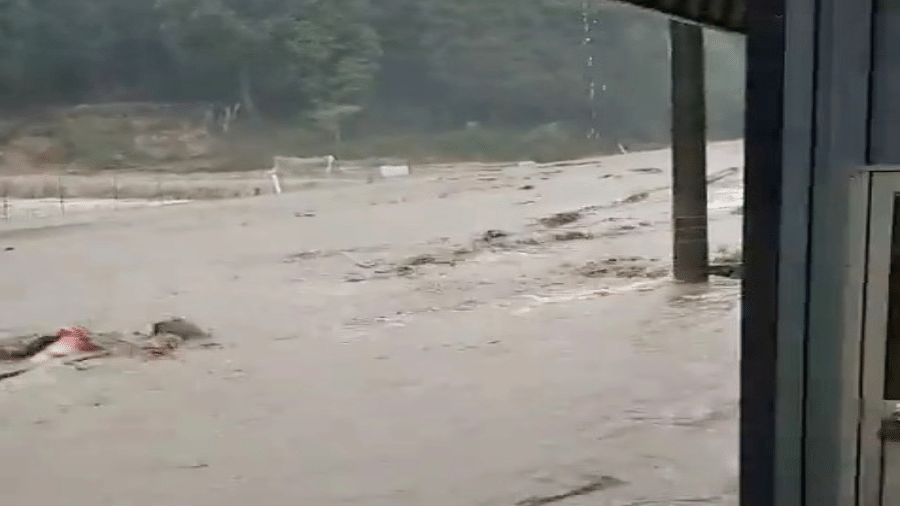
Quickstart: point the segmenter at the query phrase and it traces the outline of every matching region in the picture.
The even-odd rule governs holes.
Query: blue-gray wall
[[[873,37],[874,41],[873,55],[870,157],[870,162],[880,164],[900,164],[900,0],[877,0]]]

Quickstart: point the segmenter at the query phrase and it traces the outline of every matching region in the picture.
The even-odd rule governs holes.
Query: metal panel
[[[860,506],[875,506],[881,504],[882,477],[882,445],[878,435],[884,412],[884,382],[889,279],[886,274],[890,271],[893,236],[894,210],[896,194],[900,192],[900,173],[894,172],[873,173],[870,187],[868,191],[870,201],[866,223],[868,239],[862,241],[866,246],[866,254],[861,263],[865,268],[863,275],[864,283],[851,283],[857,287],[864,288],[865,299],[862,326],[848,332],[848,339],[862,331],[862,340],[860,344],[862,366],[861,371],[859,438],[860,451],[859,472]],[[858,259],[853,259],[851,266],[856,268]],[[863,228],[854,223],[850,230]]]
[[[900,500],[900,443],[896,442],[886,442],[885,446],[884,467],[885,475],[883,487],[883,493],[882,506],[895,506]]]
[[[863,346],[863,337],[865,322],[865,314],[864,309],[866,290],[868,256],[870,248],[869,233],[871,194],[871,173],[861,173],[852,179],[850,198],[850,218],[847,281],[845,287],[846,302],[845,311],[845,335],[848,339],[855,338],[858,342],[857,362],[862,362],[866,352],[877,352],[876,348]],[[878,482],[880,461],[874,461],[867,458],[871,453],[863,452],[860,462],[860,468],[869,471],[865,473],[860,473],[858,482],[862,498],[866,497],[867,483],[872,477],[871,471],[875,470],[876,486]],[[866,504],[866,500],[860,499],[857,505]],[[860,375],[869,368],[861,367]],[[876,380],[873,386],[880,387]],[[860,398],[864,398],[861,391]]]
[[[900,163],[900,88],[900,46],[896,37],[900,32],[900,0],[877,0],[874,33],[874,45],[872,113],[871,163]]]
[[[848,241],[850,176],[867,163],[868,137],[869,75],[871,55],[872,0],[818,0],[816,146],[812,178],[809,270],[810,274],[808,307],[805,446],[805,504],[821,506],[854,504],[856,496],[859,410],[858,339],[848,339],[844,332],[844,288]]]
[[[851,176],[867,162],[871,0],[761,0],[750,5],[747,25],[748,51],[745,258],[744,319],[742,327],[742,504],[845,506],[856,501],[859,339],[846,339],[843,314]],[[777,370],[776,381],[762,377]],[[780,102],[771,110],[768,100]],[[764,416],[765,408],[775,415]]]
[[[791,0],[793,15],[785,19],[785,0],[759,0],[750,5],[747,47],[745,162],[744,280],[742,288],[740,438],[740,504],[748,505],[796,506],[802,504],[803,464],[803,422],[805,343],[805,307],[807,295],[807,197],[812,163],[815,0]]]
[[[857,335],[862,337],[858,343],[860,367],[859,397],[861,401],[858,440],[860,450],[858,476],[858,506],[893,506],[900,503],[900,443],[896,443],[896,434],[891,435],[883,443],[879,435],[887,426],[894,433],[897,423],[882,424],[896,409],[896,401],[886,401],[885,380],[886,361],[899,358],[886,356],[887,344],[892,329],[888,326],[890,306],[899,302],[891,299],[892,268],[897,242],[897,203],[900,196],[900,167],[878,167],[869,175],[870,185],[857,184],[852,195],[853,218],[850,230],[852,243],[847,282],[847,320],[846,337],[852,342]]]
[[[779,191],[788,198],[781,197],[780,232],[777,263],[778,275],[777,306],[772,318],[776,319],[777,392],[775,407],[775,446],[777,450],[774,473],[777,478],[774,505],[802,505],[804,477],[804,450],[803,446],[805,409],[809,237],[814,137],[814,112],[818,92],[814,78],[816,70],[816,0],[788,0],[777,17],[784,12],[784,84],[782,129],[783,149],[779,154],[783,167]],[[755,37],[761,21],[752,11],[748,45]],[[747,178],[755,177],[749,171],[767,171],[767,166],[747,167]],[[754,113],[748,101],[748,117]],[[759,87],[769,87],[770,83],[760,82]],[[770,61],[778,61],[777,57],[769,56]],[[766,504],[748,501],[744,504]]]

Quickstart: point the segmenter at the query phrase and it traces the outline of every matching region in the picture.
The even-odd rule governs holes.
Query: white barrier
[[[379,168],[380,175],[384,178],[395,177],[410,176],[410,167],[407,165],[384,165]]]

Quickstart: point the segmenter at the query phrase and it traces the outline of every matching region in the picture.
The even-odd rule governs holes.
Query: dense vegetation
[[[262,125],[287,125],[342,134],[345,139],[365,140],[377,152],[376,137],[452,135],[447,142],[469,146],[502,144],[515,136],[517,143],[508,150],[533,145],[537,138],[584,145],[586,133],[594,129],[598,138],[593,144],[665,142],[668,136],[669,89],[667,23],[664,18],[599,0],[379,0],[0,0],[0,111],[12,114],[45,105],[103,101],[194,101],[243,104],[241,121]],[[743,46],[739,37],[707,32],[709,122],[711,137],[737,137],[740,133],[743,103]],[[592,81],[596,91],[592,100],[587,90]]]

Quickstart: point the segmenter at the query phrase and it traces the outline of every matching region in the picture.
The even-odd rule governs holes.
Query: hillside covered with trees
[[[463,145],[499,142],[498,131],[529,144],[536,136],[589,146],[666,142],[668,137],[669,87],[667,21],[662,17],[603,1],[561,0],[2,0],[0,7],[0,114],[15,115],[55,105],[125,101],[242,104],[238,125],[338,132],[349,142],[369,142],[374,138],[455,134],[453,142]],[[708,87],[710,137],[739,137],[743,105],[743,43],[740,37],[707,31]]]

